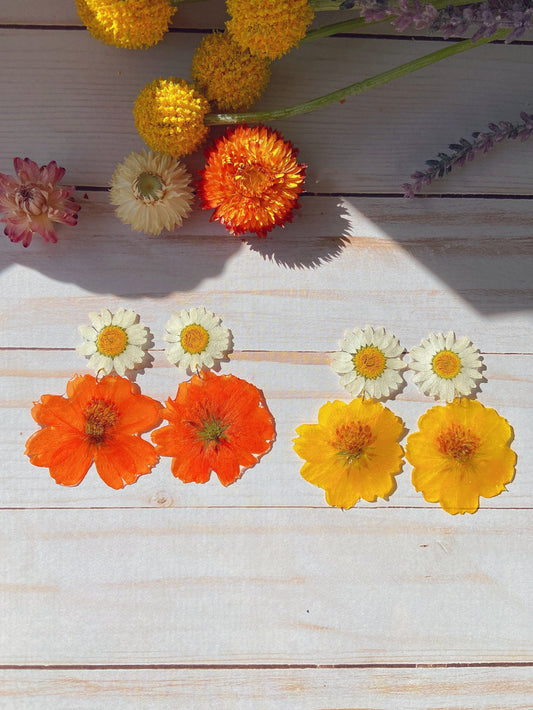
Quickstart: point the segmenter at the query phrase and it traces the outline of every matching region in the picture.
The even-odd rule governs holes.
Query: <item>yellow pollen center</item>
[[[466,429],[460,425],[454,424],[449,428],[437,435],[436,442],[437,448],[443,454],[452,458],[461,463],[465,463],[471,460],[479,447],[481,442],[479,437],[472,433],[470,429]]]
[[[242,194],[248,197],[260,197],[272,184],[275,181],[269,171],[259,164],[246,165],[239,166],[236,175],[237,182],[241,190]]]
[[[181,332],[180,340],[183,350],[191,354],[196,354],[204,351],[209,341],[209,335],[206,329],[197,324],[192,324],[185,327]]]
[[[457,376],[461,369],[461,360],[457,354],[448,350],[442,350],[433,357],[432,364],[432,369],[437,376],[444,379],[451,379]]]
[[[113,427],[118,419],[119,414],[115,404],[109,400],[94,398],[88,404],[84,410],[85,426],[85,434],[91,443],[96,444],[102,443],[108,430]]]
[[[103,328],[101,332],[99,333],[96,345],[99,352],[108,357],[115,357],[121,354],[125,349],[128,343],[126,331],[122,328],[114,325],[110,325]]]
[[[365,450],[373,441],[372,431],[369,425],[357,421],[343,424],[336,428],[335,435],[332,446],[337,449],[339,455],[345,458],[346,463],[350,464],[358,459],[364,454]]]
[[[381,375],[384,371],[386,366],[386,358],[382,351],[375,346],[371,345],[360,348],[353,357],[353,363],[357,374],[367,379],[375,379]]]

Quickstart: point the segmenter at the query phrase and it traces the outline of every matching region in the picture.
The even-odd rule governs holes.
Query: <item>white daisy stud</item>
[[[397,391],[403,382],[400,370],[404,369],[405,365],[401,358],[404,349],[394,335],[387,333],[383,327],[373,328],[367,325],[364,330],[359,328],[345,332],[343,340],[339,343],[341,350],[333,354],[331,366],[340,376],[340,382],[354,397],[366,395],[376,399],[389,396]]]
[[[482,377],[482,360],[479,352],[467,337],[457,339],[454,332],[450,331],[445,335],[441,333],[432,333],[417,346],[413,347],[409,354],[412,359],[408,366],[413,372],[412,380],[423,393],[446,402],[452,402],[456,396],[468,396],[476,389],[478,382]]]
[[[185,167],[178,161],[170,156],[144,150],[140,153],[131,153],[116,169],[111,179],[110,202],[117,207],[116,213],[123,223],[128,224],[136,231],[157,235],[164,229],[171,230],[182,225],[184,219],[190,214],[193,192],[190,182],[190,176]]]
[[[91,325],[83,325],[78,328],[85,341],[75,349],[81,355],[89,357],[88,366],[98,374],[108,375],[114,370],[118,375],[123,376],[127,370],[133,369],[145,359],[148,342],[148,331],[145,326],[137,322],[138,316],[134,311],[119,308],[114,315],[106,308],[99,313],[89,313]]]
[[[166,349],[167,358],[171,364],[175,364],[184,371],[194,372],[203,368],[209,369],[213,367],[216,361],[222,359],[231,348],[231,335],[229,329],[220,324],[220,319],[203,307],[193,307],[189,311],[183,310],[178,314],[173,314],[166,325],[167,334],[163,337],[169,344]]]

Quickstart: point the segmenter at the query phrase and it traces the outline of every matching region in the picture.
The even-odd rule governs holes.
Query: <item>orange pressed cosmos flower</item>
[[[209,479],[212,470],[216,473],[221,483],[226,486],[238,479],[244,470],[256,464],[263,455],[270,450],[275,437],[274,420],[267,407],[262,392],[252,384],[232,375],[220,376],[207,371],[195,376],[180,385],[176,397],[167,401],[163,416],[170,423],[151,433],[158,454],[172,457],[172,474],[184,482],[206,483]]]
[[[58,484],[73,486],[81,482],[93,462],[102,480],[112,488],[118,489],[135,482],[139,476],[148,473],[157,462],[158,457],[152,444],[142,439],[138,434],[151,430],[161,422],[161,404],[155,400],[141,394],[138,386],[119,376],[108,376],[98,381],[92,375],[76,376],[67,383],[67,397],[55,395],[43,395],[40,402],[35,404],[31,412],[33,419],[43,427],[28,439],[25,452],[30,458],[32,464],[49,468],[51,475]]]
[[[239,126],[230,130],[206,152],[206,168],[200,172],[198,191],[204,209],[216,209],[210,221],[217,220],[236,236],[252,231],[262,238],[275,226],[292,220],[292,211],[300,206],[297,200],[303,188],[306,166],[296,161],[298,151],[277,132],[264,126],[249,127]]]
[[[514,476],[516,454],[509,446],[512,436],[512,430],[508,422],[493,409],[486,408],[478,401],[461,398],[442,406],[433,407],[418,420],[419,431],[408,435],[405,458],[413,465],[412,481],[417,491],[421,491],[428,502],[438,502],[445,511],[451,514],[475,513],[478,509],[480,496],[491,498],[501,493]]]

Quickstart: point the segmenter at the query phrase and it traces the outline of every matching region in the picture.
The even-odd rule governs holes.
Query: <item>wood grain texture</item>
[[[402,193],[401,186],[413,171],[463,135],[485,128],[489,121],[518,120],[520,110],[533,111],[531,98],[524,98],[523,87],[530,78],[533,56],[530,45],[490,45],[435,65],[383,87],[313,113],[276,122],[276,127],[299,148],[301,159],[309,165],[306,190],[322,193]],[[116,166],[131,150],[139,150],[143,144],[135,129],[131,112],[136,96],[146,83],[159,76],[189,77],[191,57],[200,39],[194,34],[172,33],[159,45],[144,52],[125,52],[99,43],[83,31],[5,29],[0,31],[0,61],[4,68],[0,85],[5,106],[0,132],[0,170],[7,171],[14,155],[30,156],[40,164],[54,158],[69,171],[67,179],[78,185],[106,185]],[[435,42],[401,42],[378,39],[332,38],[308,44],[274,64],[270,86],[256,108],[277,108],[317,97],[435,50]],[[502,145],[431,187],[433,192],[531,195],[533,167],[531,143],[510,142],[504,149]],[[201,151],[188,162],[194,170],[202,165]],[[34,109],[36,91],[40,97],[38,113]],[[16,53],[22,44],[25,53]],[[21,93],[20,85],[30,88]]]
[[[2,511],[3,564],[6,571],[0,591],[3,614],[0,664],[276,664],[532,662],[530,598],[532,567],[526,563],[532,544],[531,512],[486,510],[476,516],[450,517],[437,510],[302,510],[298,512],[273,510],[155,510]]]
[[[509,668],[424,668],[304,669],[150,670],[49,670],[27,671],[0,670],[0,704],[13,710],[93,710],[110,706],[118,710],[135,707],[167,709],[171,703],[183,710],[246,710],[252,708],[267,708],[271,710],[365,710],[372,707],[388,710],[485,710],[530,710],[533,690],[532,668]]]

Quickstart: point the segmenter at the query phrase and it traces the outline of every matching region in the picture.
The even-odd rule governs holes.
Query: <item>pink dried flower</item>
[[[54,160],[46,166],[39,167],[33,160],[16,157],[13,162],[17,178],[0,173],[0,213],[5,214],[0,220],[6,224],[4,232],[12,242],[21,242],[25,248],[30,244],[34,233],[39,233],[46,242],[57,242],[57,237],[52,225],[52,221],[72,225],[77,225],[77,216],[80,206],[70,195],[76,190],[74,186],[58,186],[59,182],[65,173],[65,168],[59,167]]]

